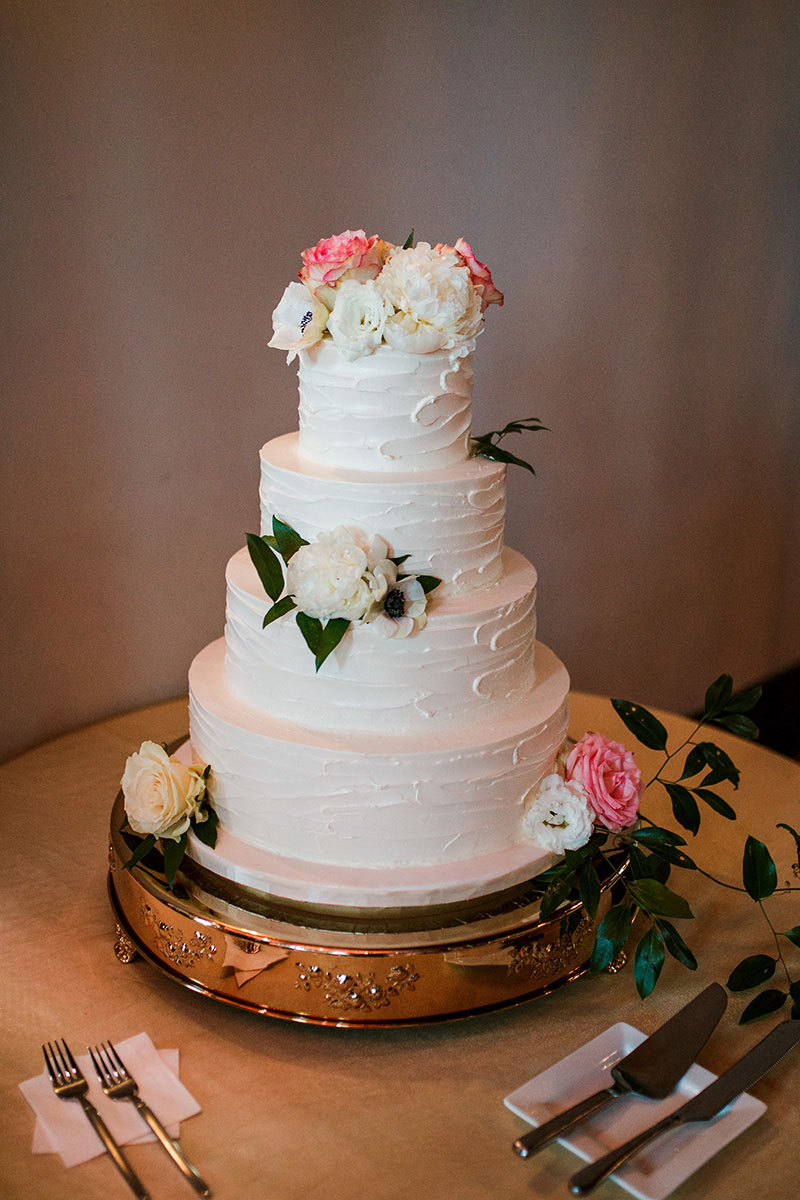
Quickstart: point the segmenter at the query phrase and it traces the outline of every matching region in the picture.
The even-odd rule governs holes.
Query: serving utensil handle
[[[206,1198],[211,1197],[212,1193],[209,1187],[183,1153],[178,1144],[169,1134],[159,1119],[145,1102],[140,1097],[136,1096],[132,1098],[140,1114],[150,1127],[164,1148],[190,1184],[199,1195]]]
[[[542,1125],[525,1133],[514,1142],[512,1148],[520,1157],[525,1158],[539,1148],[568,1130],[592,1114],[598,1111],[623,1092],[619,1089],[613,1087],[604,1089],[581,1101],[546,1122]]]
[[[676,1114],[670,1114],[659,1122],[640,1133],[621,1146],[608,1152],[605,1156],[581,1169],[570,1180],[570,1190],[573,1195],[581,1196],[586,1194],[640,1149],[667,1129],[676,1125],[678,1121]]]
[[[113,1137],[99,1113],[85,1096],[78,1096],[87,1117],[103,1142],[105,1149],[115,1164],[128,1185],[139,1200],[150,1200],[149,1195],[122,1150]]]

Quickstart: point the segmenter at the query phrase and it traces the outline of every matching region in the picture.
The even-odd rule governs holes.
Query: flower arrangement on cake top
[[[489,268],[476,258],[469,244],[460,237],[453,246],[445,244],[413,243],[413,232],[402,248],[361,230],[347,230],[303,251],[299,282],[290,282],[273,314],[273,336],[268,345],[288,351],[288,360],[329,336],[345,358],[351,361],[373,353],[381,343],[408,353],[423,354],[466,347],[478,335],[485,310],[491,304],[503,305],[503,295],[494,284]]]

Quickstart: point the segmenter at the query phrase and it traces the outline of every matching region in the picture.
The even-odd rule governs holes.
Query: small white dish
[[[678,1126],[644,1147],[610,1177],[638,1200],[663,1200],[702,1165],[758,1119],[766,1110],[765,1104],[745,1092],[710,1121]],[[629,1024],[620,1022],[509,1094],[504,1102],[510,1110],[536,1127],[591,1094],[614,1084],[609,1071],[648,1036]],[[607,1108],[580,1124],[558,1141],[585,1162],[594,1161],[677,1109],[718,1077],[695,1063],[681,1079],[673,1094],[661,1101],[632,1095],[611,1101]]]

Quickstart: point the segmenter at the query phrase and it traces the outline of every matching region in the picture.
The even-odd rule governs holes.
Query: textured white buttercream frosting
[[[439,596],[473,590],[493,583],[500,575],[506,500],[506,466],[478,456],[432,472],[386,474],[346,471],[309,462],[299,451],[298,434],[288,434],[268,442],[261,450],[261,533],[271,533],[273,515],[292,526],[306,540],[313,541],[320,532],[342,525],[359,528],[369,535],[379,534],[388,544],[393,555],[411,555],[402,569],[407,573],[427,573],[442,579]]]
[[[457,597],[437,597],[438,588],[429,598],[427,625],[405,639],[386,639],[375,624],[354,624],[319,673],[291,613],[262,629],[264,614],[271,605],[245,549],[229,560],[227,576],[226,667],[231,691],[240,699],[295,723],[314,728],[400,731],[440,727],[488,719],[505,711],[531,692],[534,682],[535,570],[523,556],[507,549],[504,554],[505,572],[492,587]]]
[[[526,798],[551,767],[566,732],[568,677],[564,667],[546,647],[537,646],[537,683],[530,695],[499,718],[471,721],[447,731],[401,735],[311,731],[247,705],[230,691],[224,667],[224,643],[221,639],[198,654],[190,670],[190,728],[195,755],[212,765],[214,803],[224,829],[250,844],[284,856],[317,862],[367,867],[459,862],[499,852],[523,840],[521,821]],[[273,712],[281,711],[277,696]]]
[[[300,452],[312,461],[351,470],[383,472],[433,470],[463,462],[469,455],[472,381],[471,341],[454,350],[418,355],[401,352],[384,345],[356,361],[347,361],[332,341],[326,339],[298,355]]]

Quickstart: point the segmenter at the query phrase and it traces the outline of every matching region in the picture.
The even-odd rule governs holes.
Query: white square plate
[[[638,1200],[664,1200],[677,1186],[766,1112],[766,1105],[745,1092],[709,1122],[696,1122],[667,1132],[642,1149],[610,1177]],[[609,1071],[648,1036],[622,1021],[506,1096],[504,1103],[509,1109],[536,1127],[593,1093],[614,1084]],[[594,1161],[675,1110],[717,1078],[711,1073],[695,1063],[681,1080],[674,1092],[662,1101],[631,1095],[612,1101],[607,1108],[577,1126],[559,1142],[585,1162]]]

